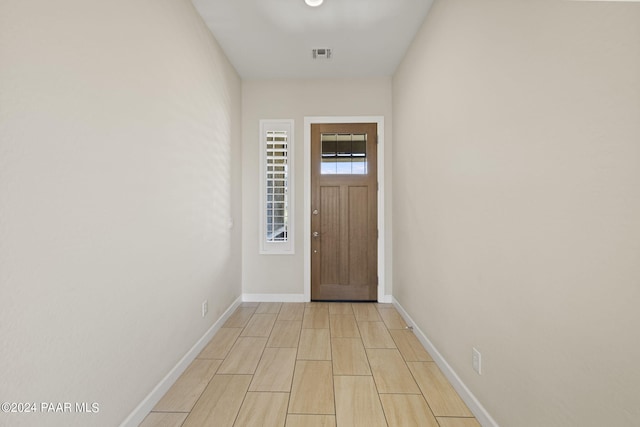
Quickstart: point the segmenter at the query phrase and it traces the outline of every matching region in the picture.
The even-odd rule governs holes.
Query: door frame
[[[386,295],[385,266],[385,216],[384,153],[384,116],[304,116],[304,195],[303,199],[304,205],[304,246],[303,250],[304,264],[304,301],[311,301],[311,124],[345,123],[376,123],[378,134],[377,159],[377,172],[378,190],[377,194],[378,208],[378,266],[378,285],[377,298],[378,302],[391,303],[392,299],[390,295]]]

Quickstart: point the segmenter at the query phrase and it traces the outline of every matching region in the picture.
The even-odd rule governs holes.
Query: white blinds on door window
[[[278,121],[262,120],[261,125],[261,175],[262,185],[261,210],[261,253],[293,253],[292,222],[293,217],[292,210],[292,159],[293,121]]]
[[[367,175],[367,155],[366,151],[367,133],[356,134],[340,133],[321,133],[321,175],[333,174],[348,175]]]

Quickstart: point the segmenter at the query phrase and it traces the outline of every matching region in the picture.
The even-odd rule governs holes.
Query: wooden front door
[[[377,123],[356,123],[352,124],[311,124],[311,131],[311,275],[311,300],[352,301],[377,301],[377,268]]]

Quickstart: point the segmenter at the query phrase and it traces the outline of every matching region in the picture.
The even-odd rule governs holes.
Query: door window
[[[321,175],[367,175],[367,155],[366,151],[367,133],[352,134],[346,133],[321,133]]]

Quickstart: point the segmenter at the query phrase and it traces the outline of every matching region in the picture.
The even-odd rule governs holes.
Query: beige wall
[[[304,201],[304,116],[385,116],[385,160],[389,165],[391,161],[391,78],[370,78],[370,79],[320,80],[250,80],[242,82],[243,168],[243,239],[242,243],[243,261],[243,294],[303,294],[304,270],[303,245]],[[294,119],[295,133],[294,151],[295,163],[295,255],[260,255],[258,230],[259,224],[259,123],[260,119]],[[391,227],[387,225],[387,276],[389,280],[391,271],[390,234]],[[391,206],[389,200],[386,204],[388,225],[391,220]],[[385,178],[385,188],[390,188],[392,178],[390,174]]]
[[[501,426],[632,426],[640,420],[640,342],[638,338],[640,286],[640,7],[638,3],[486,0],[437,0],[393,80],[394,138],[394,295],[483,405]],[[484,372],[480,377],[471,368],[471,346],[482,351]]]
[[[188,0],[94,1],[78,0],[4,1],[0,3],[0,295],[0,394],[3,402],[98,402],[99,414],[0,414],[0,426],[114,426],[120,424],[240,295],[240,80]],[[204,299],[209,301],[209,314],[203,319],[199,310]],[[233,218],[237,227],[228,228]]]

